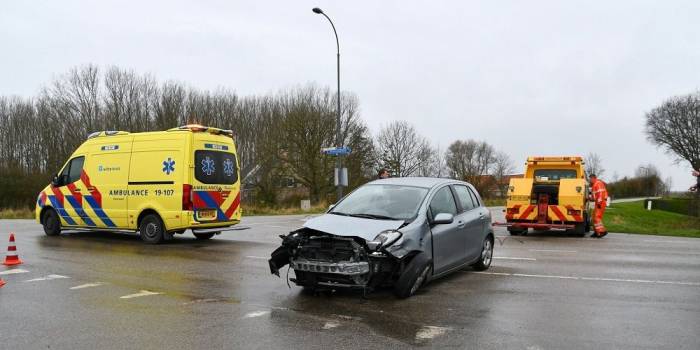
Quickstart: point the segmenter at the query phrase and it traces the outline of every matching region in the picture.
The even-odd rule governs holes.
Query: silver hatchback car
[[[392,286],[396,295],[402,299],[411,296],[426,282],[470,265],[479,270],[488,269],[492,261],[494,240],[490,214],[474,187],[468,183],[449,179],[408,177],[377,180],[360,187],[345,197],[323,215],[308,220],[302,227],[282,237],[282,245],[273,252],[269,261],[271,273],[279,275],[279,269],[288,264],[294,271],[293,282],[308,289],[360,288],[369,291],[381,286]]]

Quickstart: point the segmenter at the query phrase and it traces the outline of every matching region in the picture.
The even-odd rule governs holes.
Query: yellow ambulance
[[[164,131],[137,133],[118,131],[105,131],[93,133],[74,153],[45,189],[37,197],[36,218],[48,236],[59,235],[61,230],[85,229],[103,231],[138,231],[143,242],[157,244],[190,228],[197,239],[209,239],[241,221],[239,165],[231,131],[197,125],[188,125]]]

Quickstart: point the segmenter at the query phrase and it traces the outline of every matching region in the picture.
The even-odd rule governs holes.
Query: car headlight
[[[392,245],[398,242],[402,237],[402,233],[398,231],[394,230],[388,230],[382,232],[375,237],[372,241],[367,242],[368,247],[373,250],[377,250],[383,247],[387,247]]]

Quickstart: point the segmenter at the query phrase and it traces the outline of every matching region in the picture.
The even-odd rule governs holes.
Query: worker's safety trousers
[[[606,200],[600,202],[596,204],[593,215],[593,222],[594,230],[595,234],[599,236],[607,233],[607,229],[603,226],[603,217],[607,204]]]

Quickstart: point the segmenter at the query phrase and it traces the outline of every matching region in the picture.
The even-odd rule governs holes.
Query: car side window
[[[453,194],[448,185],[437,191],[433,197],[430,203],[430,210],[432,215],[434,216],[441,213],[448,213],[453,215],[457,215],[457,209]]]
[[[454,188],[458,199],[461,205],[462,211],[468,211],[474,209],[476,205],[475,205],[471,194],[469,189],[465,186],[461,185],[455,185]]]
[[[81,156],[73,159],[69,162],[63,170],[60,177],[60,187],[74,182],[80,179],[80,176],[83,168],[85,157]]]
[[[477,207],[481,206],[481,204],[478,198],[478,197],[472,189],[468,189],[473,201],[475,207]]]

